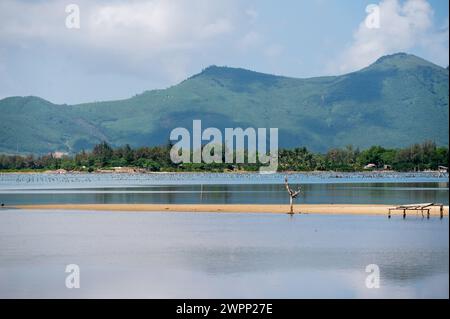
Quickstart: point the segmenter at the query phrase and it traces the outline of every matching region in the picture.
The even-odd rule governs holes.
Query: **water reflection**
[[[448,298],[449,247],[448,240],[448,219],[424,220],[412,217],[405,221],[398,219],[390,220],[374,216],[325,216],[307,215],[291,217],[285,215],[243,214],[129,213],[121,213],[20,211],[4,210],[0,216],[0,297],[111,297],[248,298],[271,298],[322,297],[339,298],[362,297],[431,297]],[[80,264],[82,276],[82,289],[69,291],[64,288],[64,266],[71,263]],[[365,288],[365,266],[373,263],[379,265],[381,273],[381,289],[376,291]]]
[[[279,184],[248,184],[244,185],[171,185],[128,187],[118,187],[74,188],[29,190],[25,189],[15,190],[0,190],[0,201],[9,205],[36,203],[100,203],[104,204],[121,203],[148,203],[191,204],[199,203],[208,204],[283,204],[287,202],[287,195],[283,185]],[[339,204],[345,203],[374,204],[402,204],[424,202],[436,202],[448,205],[449,201],[449,192],[448,183],[373,183],[303,184],[304,193],[296,202],[312,204],[316,203]]]

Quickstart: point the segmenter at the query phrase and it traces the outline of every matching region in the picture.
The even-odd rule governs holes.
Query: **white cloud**
[[[339,73],[343,73],[357,70],[367,66],[383,55],[406,51],[416,48],[423,50],[426,54],[425,58],[428,58],[441,65],[448,64],[448,24],[443,30],[436,29],[433,24],[433,11],[431,5],[425,0],[407,0],[403,2],[396,0],[384,0],[379,3],[380,13],[380,28],[368,28],[363,20],[354,34],[353,42],[334,63],[330,67],[330,71]]]
[[[242,0],[113,0],[77,0],[65,2],[54,0],[29,1],[25,0],[0,0],[0,74],[10,74],[0,78],[0,97],[32,93],[59,102],[88,101],[94,96],[105,96],[101,99],[115,99],[129,96],[146,89],[162,88],[175,84],[211,64],[236,66],[263,70],[270,67],[284,51],[271,34],[261,32],[259,22],[259,12]],[[80,13],[80,29],[66,29],[66,5],[72,3],[78,5]],[[36,73],[40,78],[39,82],[34,79]]]
[[[76,30],[65,28],[65,4],[59,1],[31,2],[5,0],[0,3],[0,45],[12,47],[40,45],[44,45],[59,52],[77,52],[88,59],[100,61],[97,63],[83,63],[83,68],[93,64],[97,70],[102,65],[120,65],[120,71],[134,73],[140,68],[144,74],[156,69],[174,81],[187,74],[180,75],[189,65],[191,58],[232,34],[235,26],[243,23],[246,19],[245,8],[240,8],[235,0],[215,2],[200,0],[101,1],[80,0],[76,2],[80,9],[81,28]],[[174,72],[174,65],[181,71]],[[235,35],[236,39],[241,35]]]

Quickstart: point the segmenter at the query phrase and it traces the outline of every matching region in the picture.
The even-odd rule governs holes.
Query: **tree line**
[[[233,170],[248,171],[257,171],[262,164],[194,163],[173,164],[170,158],[170,150],[173,145],[132,148],[128,145],[114,148],[105,141],[93,147],[92,151],[83,151],[71,156],[56,157],[52,154],[38,156],[0,155],[0,171],[38,170],[55,170],[59,169],[90,172],[100,169],[106,169],[116,167],[131,167],[153,172],[164,171],[197,171],[220,172]],[[437,170],[440,165],[448,167],[449,159],[448,147],[439,147],[433,142],[428,141],[420,144],[415,144],[405,148],[392,149],[375,146],[363,150],[349,146],[342,148],[334,148],[325,153],[314,153],[303,147],[279,150],[279,171],[362,171],[369,163],[372,169],[391,169],[397,171],[412,171]]]

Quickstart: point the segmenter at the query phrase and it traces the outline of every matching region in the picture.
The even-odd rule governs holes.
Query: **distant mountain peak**
[[[393,59],[404,59],[412,57],[416,57],[414,55],[405,53],[406,52],[401,52],[392,54],[389,55],[385,55],[379,58],[375,63],[380,63]]]
[[[199,73],[187,79],[187,80],[194,79],[213,81],[221,85],[225,85],[232,90],[242,91],[247,89],[250,85],[258,83],[262,85],[273,85],[280,79],[285,77],[248,70],[248,69],[223,66],[211,65],[204,69]]]
[[[243,68],[224,66],[210,65],[204,69],[198,74],[193,77],[202,75],[207,76],[252,76],[273,77],[277,77],[276,75],[265,73],[255,71]]]
[[[40,97],[31,95],[29,96],[15,96],[7,97],[3,99],[0,99],[0,103],[1,102],[9,103],[17,105],[34,104],[38,105],[41,104],[49,104],[47,105],[53,104],[50,102]]]
[[[410,69],[422,66],[423,67],[431,67],[435,68],[444,69],[443,68],[428,61],[412,54],[402,52],[397,53],[383,56],[378,59],[366,69],[381,68]]]

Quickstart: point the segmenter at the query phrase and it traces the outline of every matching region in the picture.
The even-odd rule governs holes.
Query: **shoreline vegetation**
[[[233,170],[220,172],[212,171],[159,171],[157,172],[145,170],[133,167],[119,167],[121,168],[100,169],[89,172],[85,170],[66,170],[62,169],[52,170],[41,169],[15,170],[0,170],[0,175],[28,174],[59,175],[104,175],[108,174],[117,175],[153,175],[176,174],[198,174],[205,173],[237,175],[242,175],[246,174],[251,175],[255,174],[260,175],[259,171],[241,171]],[[304,174],[310,176],[320,176],[330,178],[343,178],[347,176],[358,176],[364,178],[387,177],[394,177],[398,176],[409,177],[425,176],[430,177],[449,177],[448,172],[444,172],[440,170],[408,171],[382,170],[342,171],[335,171],[331,170],[329,171],[277,171],[276,173],[288,176],[292,174]]]
[[[10,155],[0,154],[0,173],[84,173],[108,173],[209,172],[239,173],[256,172],[265,164],[257,163],[236,164],[224,163],[224,151],[222,155],[222,163],[188,163],[174,164],[170,158],[171,143],[163,146],[132,148],[128,145],[121,147],[113,148],[106,142],[102,142],[94,147],[92,151],[82,151],[73,155],[62,154],[57,152],[51,154],[38,156],[30,155]],[[291,149],[280,149],[278,153],[278,172],[368,172],[372,171],[379,172],[416,172],[424,171],[439,172],[442,167],[449,167],[449,154],[448,147],[438,147],[434,142],[426,141],[426,142],[399,149],[388,149],[377,145],[364,150],[350,146],[343,148],[334,148],[323,154],[310,152],[307,148],[303,147]],[[246,162],[249,155],[245,153]]]
[[[26,205],[5,206],[4,208],[9,208],[25,210],[60,210],[83,211],[90,212],[94,211],[117,212],[165,212],[202,213],[256,213],[279,214],[287,214],[290,210],[289,205],[235,204],[43,204],[41,205],[32,204]],[[389,209],[397,205],[365,204],[296,204],[294,207],[294,214],[312,214],[335,215],[383,215],[388,216]],[[430,216],[440,216],[440,212],[439,207],[431,207]],[[444,216],[449,216],[449,206],[444,206]],[[392,216],[401,216],[403,211],[392,211]],[[408,212],[408,215],[421,216],[420,211]]]

